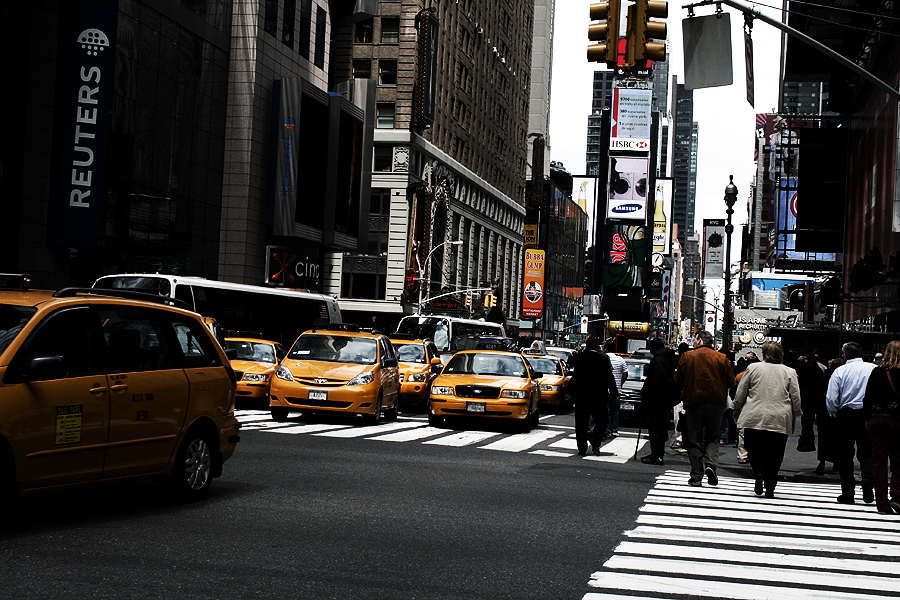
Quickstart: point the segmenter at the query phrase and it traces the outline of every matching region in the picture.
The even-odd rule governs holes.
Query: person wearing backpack
[[[663,339],[655,338],[648,343],[648,349],[653,356],[645,371],[645,379],[641,392],[641,402],[646,420],[650,445],[650,454],[641,458],[641,463],[663,466],[665,444],[668,438],[668,418],[670,409],[681,400],[674,384],[675,364],[675,351],[666,347]]]

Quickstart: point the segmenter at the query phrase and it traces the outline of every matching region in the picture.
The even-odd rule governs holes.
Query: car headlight
[[[433,386],[431,389],[431,395],[437,395],[448,396],[453,395],[453,388],[446,386]]]
[[[523,390],[502,390],[500,396],[503,398],[524,399],[527,393]]]
[[[264,382],[268,380],[268,376],[264,374],[260,373],[247,373],[245,372],[242,379],[243,381],[256,382]]]
[[[562,387],[558,385],[557,385],[541,384],[540,387],[541,391],[557,391]]]
[[[362,385],[366,385],[372,382],[374,377],[374,371],[367,371],[360,374],[355,377],[348,382],[347,386]]]
[[[427,373],[415,373],[409,375],[408,381],[413,382],[423,382],[427,381]]]
[[[295,380],[292,374],[288,368],[282,365],[277,368],[275,375],[280,379],[288,381],[294,382]]]

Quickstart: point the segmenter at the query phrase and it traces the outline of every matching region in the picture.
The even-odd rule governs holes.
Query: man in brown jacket
[[[679,362],[675,376],[675,384],[680,387],[685,411],[683,440],[691,465],[689,484],[696,487],[702,486],[702,480],[705,473],[709,486],[717,485],[718,450],[722,420],[730,388],[735,387],[735,380],[730,362],[726,356],[713,348],[713,335],[703,330],[695,337],[693,350],[685,354]]]

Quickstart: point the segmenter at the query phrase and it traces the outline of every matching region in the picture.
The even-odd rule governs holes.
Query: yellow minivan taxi
[[[239,424],[234,414],[235,378],[226,356],[196,313],[161,304],[163,297],[111,290],[69,288],[58,291],[0,291],[0,489],[17,494],[91,483],[143,478],[166,481],[176,495],[188,501],[203,497],[236,448]],[[155,302],[134,300],[138,297],[154,298]]]
[[[434,343],[429,340],[413,339],[410,334],[391,334],[391,342],[399,363],[400,381],[400,398],[401,404],[424,404],[427,408],[428,395],[431,383],[439,373],[442,365],[439,351]]]
[[[367,424],[379,424],[383,411],[388,419],[397,419],[399,407],[399,378],[398,363],[389,339],[381,333],[360,331],[357,326],[348,324],[334,324],[321,328],[309,330],[300,335],[285,358],[277,368],[270,389],[270,410],[273,420],[285,420],[291,411],[337,413],[362,416]]]
[[[558,412],[567,405],[566,386],[570,378],[566,374],[565,364],[560,358],[552,354],[533,354],[526,352],[524,356],[534,370],[542,373],[543,375],[540,381],[541,397],[541,404],[551,407]]]
[[[244,399],[253,401],[264,402],[268,407],[270,383],[279,362],[283,359],[287,352],[284,346],[276,342],[253,338],[242,337],[238,338],[224,338],[224,350],[235,352],[231,364],[237,376],[237,383],[236,392],[238,400]]]
[[[537,426],[539,417],[540,387],[540,373],[535,371],[520,354],[513,352],[477,350],[457,352],[453,355],[437,378],[432,383],[429,406],[429,425],[441,426],[448,417],[475,417],[517,420],[526,432]]]

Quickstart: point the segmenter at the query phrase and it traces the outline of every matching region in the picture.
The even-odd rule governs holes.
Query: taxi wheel
[[[374,426],[379,424],[381,419],[383,399],[382,393],[380,390],[379,393],[374,413],[372,414],[363,415],[363,418],[366,424],[369,425]]]
[[[428,420],[429,426],[434,427],[443,427],[445,423],[445,419],[441,416],[429,413]]]
[[[395,421],[398,419],[400,402],[399,401],[399,395],[396,395],[393,408],[385,414],[386,420]]]
[[[272,419],[279,422],[286,421],[288,417],[289,412],[287,408],[281,407],[271,407],[270,412]]]
[[[205,496],[211,486],[212,480],[214,453],[213,448],[206,433],[198,429],[190,432],[185,437],[177,455],[171,476],[171,485],[173,491],[179,499],[190,502],[197,500]]]

